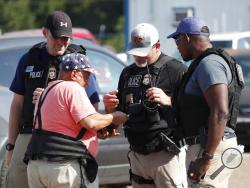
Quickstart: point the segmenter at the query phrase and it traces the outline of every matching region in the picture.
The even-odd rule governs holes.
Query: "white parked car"
[[[231,48],[234,49],[250,49],[250,31],[248,32],[243,32],[227,33],[211,34],[210,37],[211,42],[213,45],[213,47]]]

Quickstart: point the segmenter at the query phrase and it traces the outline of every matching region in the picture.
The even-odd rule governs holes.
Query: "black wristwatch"
[[[204,151],[202,155],[202,158],[205,160],[212,160],[213,159],[213,155],[210,154],[206,151]]]
[[[7,143],[6,146],[6,150],[8,151],[12,151],[14,149],[15,145],[10,143]]]

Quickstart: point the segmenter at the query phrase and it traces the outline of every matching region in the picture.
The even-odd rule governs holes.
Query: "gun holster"
[[[86,172],[86,175],[89,181],[89,182],[93,183],[96,178],[98,170],[98,165],[95,159],[91,156],[90,157],[83,160],[81,159],[79,159],[79,164],[82,165],[82,168],[83,166]]]
[[[180,150],[181,151],[180,149],[172,139],[168,137],[165,133],[161,132],[160,135],[162,141],[163,147],[164,150],[168,152],[173,153],[175,155],[179,154]]]

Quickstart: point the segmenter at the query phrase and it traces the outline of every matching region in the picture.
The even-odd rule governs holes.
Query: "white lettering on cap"
[[[64,22],[60,22],[60,26],[62,27],[63,26],[67,27],[67,22],[63,23]]]

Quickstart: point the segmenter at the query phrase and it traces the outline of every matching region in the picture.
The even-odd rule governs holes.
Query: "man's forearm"
[[[208,137],[206,145],[206,152],[207,152],[212,155],[214,154],[216,149],[220,142],[224,133],[224,131],[228,118],[228,89],[227,85],[223,84],[215,84],[217,85],[210,86],[206,91],[204,94],[206,100],[209,107],[210,113],[209,117],[208,118]]]
[[[20,120],[21,108],[17,107],[14,105],[11,106],[11,107],[9,119],[9,127],[8,138],[8,142],[14,144],[19,133],[19,126]]]
[[[103,114],[97,113],[90,115],[89,116],[84,118],[81,121],[80,119],[80,124],[84,127],[88,129],[94,130],[97,131],[101,129],[110,125],[111,124],[117,125],[117,126],[127,121],[128,117],[127,115],[119,111],[117,111],[111,114]]]
[[[19,128],[20,120],[23,104],[23,96],[16,94],[14,94],[14,95],[11,106],[9,116],[9,127],[8,138],[8,142],[14,144],[19,133]]]
[[[226,113],[222,113],[223,112],[214,115],[212,114],[209,118],[208,132],[208,136],[206,146],[205,148],[206,152],[207,152],[212,155],[214,154],[216,149],[220,142],[224,134],[224,130],[227,122],[227,117]]]

